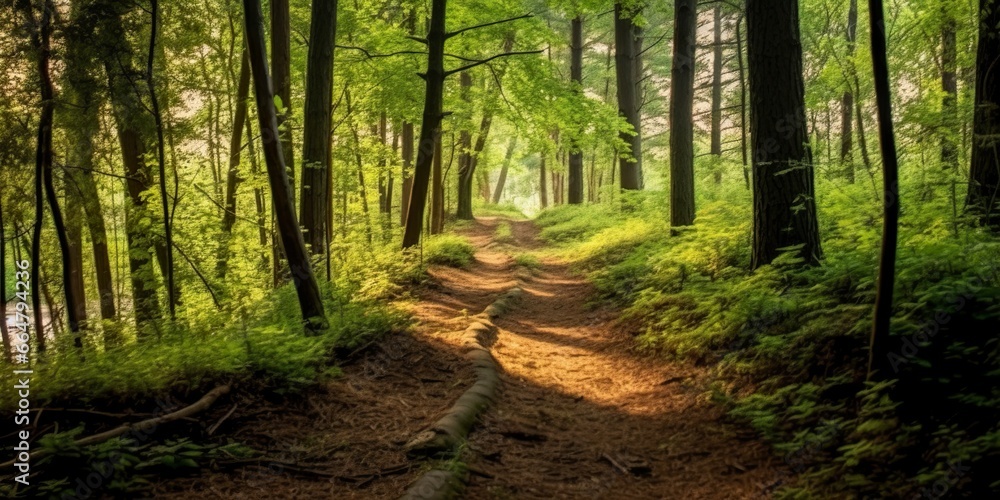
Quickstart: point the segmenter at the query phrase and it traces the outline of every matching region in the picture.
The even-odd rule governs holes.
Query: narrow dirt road
[[[494,323],[500,328],[492,350],[504,373],[501,397],[470,439],[472,473],[467,498],[761,498],[778,477],[769,452],[759,443],[739,439],[735,430],[721,421],[722,411],[705,400],[707,376],[704,371],[672,364],[654,356],[635,353],[633,337],[615,327],[615,311],[587,306],[594,299],[592,287],[558,260],[544,258],[523,286],[525,293],[522,302]],[[503,251],[512,255],[538,246],[537,231],[530,222],[513,221],[514,245],[504,249],[489,246],[479,251],[482,259]],[[499,222],[481,219],[482,231],[489,231]]]
[[[477,249],[475,260],[466,270],[432,265],[427,282],[415,290],[416,300],[408,304],[416,323],[410,331],[397,333],[340,359],[344,374],[302,395],[235,393],[231,416],[224,405],[204,418],[222,423],[214,439],[235,440],[265,453],[250,459],[222,461],[197,477],[162,479],[151,487],[154,498],[331,498],[396,499],[421,472],[422,464],[407,459],[403,444],[441,415],[473,381],[473,372],[462,356],[461,333],[473,316],[522,278],[523,298],[495,322],[498,328],[491,349],[503,372],[498,400],[474,429],[462,458],[471,469],[465,498],[474,499],[620,499],[761,498],[781,475],[765,447],[751,439],[743,439],[721,420],[722,411],[705,400],[707,373],[633,351],[633,337],[615,326],[616,311],[590,307],[592,287],[558,260],[544,257],[529,278],[516,268],[513,257],[541,247],[532,222],[483,218],[460,231]],[[495,242],[498,225],[510,224],[514,240]]]

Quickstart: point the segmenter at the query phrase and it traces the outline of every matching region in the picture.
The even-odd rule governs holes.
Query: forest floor
[[[654,354],[637,352],[631,332],[617,321],[616,310],[595,304],[592,286],[559,259],[541,253],[531,276],[522,280],[522,300],[494,322],[498,329],[491,349],[502,371],[498,400],[474,429],[462,457],[470,472],[465,498],[503,499],[538,498],[764,498],[788,474],[764,444],[725,421],[722,409],[708,401],[709,370],[666,361]],[[515,255],[542,248],[531,221],[509,221],[514,238],[500,244],[493,236],[502,219],[482,218],[459,232],[476,246],[475,261],[465,269],[431,266],[429,282],[415,290],[416,300],[408,305],[417,321],[412,331],[388,336],[342,359],[343,375],[302,396],[288,397],[236,393],[235,410],[220,426],[217,439],[233,439],[265,453],[263,457],[222,462],[197,477],[162,479],[153,485],[154,498],[397,498],[425,467],[408,460],[402,445],[440,416],[475,379],[462,355],[461,333],[472,317],[515,284]],[[230,408],[214,409],[220,419]]]

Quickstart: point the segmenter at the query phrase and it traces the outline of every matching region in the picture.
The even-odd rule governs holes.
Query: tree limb
[[[533,17],[534,14],[528,13],[522,15],[497,21],[490,22],[468,27],[457,30],[446,34],[445,37],[446,40],[463,33],[469,31],[486,27],[509,22],[521,19]]]
[[[467,65],[451,70],[445,72],[446,77],[456,73],[458,73],[489,62],[496,59],[507,56],[539,54],[543,52],[542,50],[537,50],[533,51],[529,51],[507,52],[495,55],[485,59],[479,60]]]

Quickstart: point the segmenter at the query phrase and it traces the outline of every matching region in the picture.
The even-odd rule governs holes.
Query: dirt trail
[[[592,287],[557,260],[545,259],[525,284],[525,296],[519,305],[495,322],[500,330],[492,350],[504,373],[500,400],[472,435],[469,446],[475,455],[467,498],[760,498],[778,476],[767,450],[757,442],[741,440],[733,428],[722,423],[720,410],[704,400],[706,374],[700,370],[676,365],[633,351],[634,339],[614,326],[615,311],[587,307],[593,296]],[[513,222],[516,251],[537,246],[535,227],[529,222]],[[480,252],[484,257],[496,251],[487,248]],[[481,221],[488,229],[496,221]]]
[[[472,470],[465,499],[573,498],[758,498],[779,477],[765,448],[752,440],[741,440],[733,429],[720,421],[721,411],[704,400],[706,374],[632,351],[633,338],[614,327],[615,311],[589,308],[593,288],[559,261],[545,259],[525,282],[523,300],[496,322],[499,329],[492,350],[503,372],[499,399],[472,433],[464,458]],[[152,487],[155,498],[397,498],[418,475],[422,467],[406,458],[402,444],[441,415],[473,381],[473,373],[461,355],[460,334],[473,316],[516,283],[512,256],[539,247],[534,226],[528,221],[510,221],[515,241],[501,244],[492,240],[500,220],[485,218],[460,231],[477,247],[476,260],[467,270],[432,266],[428,283],[417,288],[411,308],[417,323],[411,331],[392,335],[342,360],[343,375],[304,395],[290,397],[254,394],[234,394],[238,410],[227,418],[217,434],[266,452],[263,457],[220,464],[212,471],[193,478],[163,479]],[[225,405],[205,420],[223,417]]]

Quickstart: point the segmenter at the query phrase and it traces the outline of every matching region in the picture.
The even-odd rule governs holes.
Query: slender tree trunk
[[[442,141],[439,133],[435,143],[435,152],[433,161],[432,184],[432,202],[430,234],[439,234],[443,232],[444,222],[444,189]]]
[[[642,30],[634,24],[632,18],[639,13],[625,8],[618,1],[615,5],[615,52],[617,87],[619,113],[632,127],[634,133],[622,133],[620,137],[630,146],[629,156],[620,158],[621,186],[622,190],[637,190],[642,188],[642,151],[640,113],[640,83],[637,76],[641,74],[641,62],[637,48],[640,44]]]
[[[291,275],[298,297],[303,318],[307,332],[317,333],[328,327],[317,281],[313,272],[305,242],[296,220],[289,179],[285,169],[284,158],[279,141],[277,118],[266,60],[266,46],[260,0],[243,0],[249,56],[265,159],[273,204],[283,248],[288,259]]]
[[[882,0],[869,0],[870,29],[874,79],[878,112],[879,136],[883,162],[884,214],[879,270],[876,292],[868,371],[869,380],[890,378],[891,364],[887,355],[892,312],[899,211],[898,166],[892,119],[890,84],[885,36],[883,31],[884,19]]]
[[[472,169],[472,137],[470,132],[463,128],[459,135],[459,146],[460,150],[458,158],[459,165],[458,174],[457,219],[472,220],[472,184],[474,177]],[[471,109],[472,105],[469,96],[469,92],[472,85],[471,75],[467,72],[461,72],[460,77],[460,95],[467,109]]]
[[[979,46],[977,51],[973,135],[969,186],[966,204],[980,219],[983,225],[1000,231],[1000,210],[997,205],[1000,192],[1000,130],[1000,5],[994,0],[980,0]]]
[[[159,184],[164,231],[164,242],[158,246],[164,253],[164,260],[160,262],[167,284],[168,308],[171,320],[175,318],[175,309],[178,302],[178,296],[175,285],[173,262],[173,249],[172,228],[166,184],[166,175],[163,126],[155,85],[153,67],[159,21],[158,0],[151,0],[151,31],[146,71],[146,80],[154,123],[156,139],[156,156],[158,168]]]
[[[510,164],[513,158],[517,143],[517,136],[514,136],[511,140],[508,146],[495,188],[492,199],[492,204],[499,204],[506,181]]]
[[[379,210],[381,214],[386,214],[390,212],[391,204],[386,196],[387,192],[387,184],[386,179],[388,174],[387,167],[386,151],[389,145],[387,142],[387,115],[385,111],[381,111],[377,132],[380,140],[381,150],[379,157],[379,175],[378,179],[379,197]]]
[[[160,303],[157,294],[157,283],[153,272],[151,248],[156,246],[146,229],[152,224],[147,203],[142,194],[150,188],[151,175],[145,161],[146,146],[143,135],[153,128],[144,109],[137,91],[129,78],[136,72],[127,62],[133,60],[133,51],[128,42],[122,26],[121,15],[113,15],[104,20],[104,32],[109,35],[108,52],[102,55],[109,82],[109,93],[125,170],[127,191],[129,196],[125,211],[125,224],[131,285],[133,294],[133,306],[136,324],[142,326],[161,317]]]
[[[269,244],[269,232],[267,224],[267,218],[265,196],[263,188],[256,184],[253,191],[255,204],[259,243],[262,250],[261,259],[261,268],[267,271],[269,262],[268,250]],[[251,165],[251,174],[255,179],[260,172],[257,155],[254,144],[254,138],[252,124],[252,120],[248,119],[245,122],[248,152]]]
[[[722,45],[722,21],[721,6],[716,4],[713,14],[713,69],[712,92],[710,153],[715,161],[713,167],[713,179],[716,184],[720,184],[722,180],[721,159],[721,121],[723,56]]]
[[[756,268],[770,263],[785,247],[797,247],[797,254],[808,263],[817,263],[821,257],[821,250],[815,203],[814,174],[806,124],[798,9],[797,0],[748,0],[746,10],[748,33],[749,76],[751,100],[751,127],[753,150],[753,188],[754,205],[752,267]]]
[[[749,143],[748,138],[747,101],[747,81],[745,68],[744,64],[742,27],[743,23],[743,15],[736,22],[737,59],[738,63],[741,95],[740,99],[741,119],[741,154],[743,175],[746,189],[751,190],[749,161],[748,156],[748,147]]]
[[[697,6],[696,0],[675,0],[674,47],[672,63],[670,114],[670,188],[671,227],[686,226],[693,224],[695,216],[693,141],[693,125],[692,121],[693,109]]]
[[[427,70],[424,76],[426,84],[423,117],[417,154],[402,245],[403,249],[412,247],[419,243],[429,187],[431,164],[442,117],[443,86],[446,75],[444,67],[444,47],[447,35],[445,30],[446,0],[431,0],[431,16],[427,37],[428,61]]]
[[[231,136],[229,154],[229,164],[224,205],[225,209],[222,222],[223,237],[220,245],[216,271],[220,278],[225,278],[230,252],[229,248],[231,236],[237,213],[237,189],[243,179],[239,176],[239,170],[242,146],[242,134],[247,118],[247,103],[249,94],[250,72],[247,50],[243,49],[242,53],[235,108]],[[248,136],[248,141],[253,138]]]
[[[546,181],[546,156],[544,152],[540,154],[539,172],[540,174],[540,187],[539,191],[540,197],[540,205],[543,210],[548,207],[548,199]]]
[[[294,205],[296,192],[295,187],[295,179],[293,137],[291,127],[286,124],[291,114],[291,62],[290,41],[291,33],[289,0],[270,0],[271,50],[272,86],[275,95],[281,103],[278,112],[279,136],[283,155],[288,171],[290,185],[292,189],[291,198]]]
[[[580,204],[584,201],[583,178],[583,154],[576,136],[583,134],[582,126],[578,126],[570,142],[569,164],[568,168],[569,174],[569,196],[568,203],[573,204]],[[570,66],[571,80],[577,93],[582,96],[583,89],[582,70],[583,38],[583,21],[582,16],[578,15],[571,22],[571,58]]]
[[[402,141],[401,154],[403,162],[401,174],[402,181],[400,214],[401,218],[400,224],[405,226],[407,218],[409,205],[409,201],[412,191],[412,174],[414,159],[414,128],[412,123],[404,122],[402,128]]]
[[[314,0],[312,4],[310,35],[306,76],[306,97],[304,117],[301,200],[301,222],[306,241],[314,255],[326,253],[330,228],[326,227],[332,199],[329,187],[331,182],[331,164],[330,137],[332,122],[332,95],[334,50],[336,30],[337,0]]]
[[[941,30],[942,48],[942,69],[941,78],[943,94],[942,101],[942,111],[941,160],[943,168],[951,170],[957,170],[958,151],[954,136],[957,131],[958,125],[957,94],[957,48],[956,39],[957,23],[946,5],[942,5],[942,26]]]
[[[361,152],[361,141],[357,125],[353,119],[354,111],[351,95],[349,89],[345,89],[345,99],[347,107],[347,115],[352,136],[354,143],[354,153],[359,185],[359,195],[360,195],[367,242],[370,247],[372,241],[372,231],[369,205],[366,185],[363,167],[363,160]]]
[[[856,46],[857,8],[857,0],[850,0],[846,37],[848,49],[847,60],[848,74],[847,90],[843,93],[841,101],[841,140],[840,159],[846,180],[850,183],[855,183],[855,174],[853,162],[852,124],[853,120],[854,100],[851,78],[855,74],[854,61],[854,55]]]

